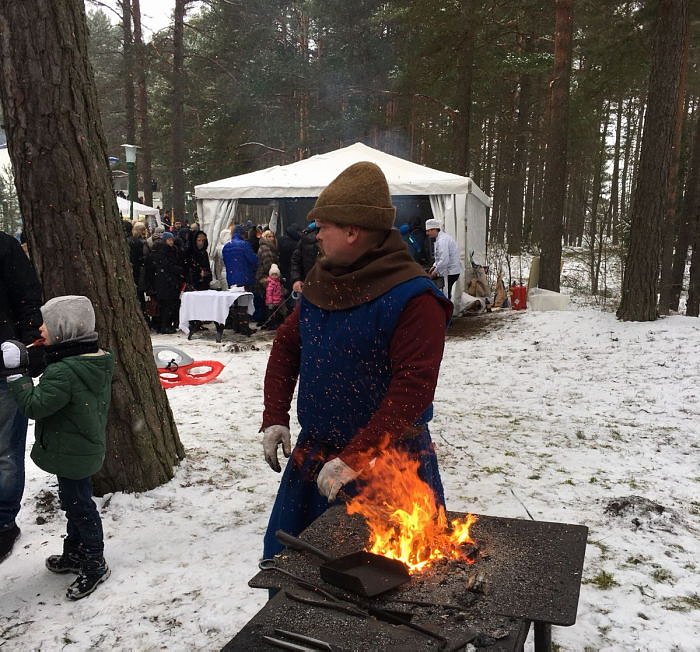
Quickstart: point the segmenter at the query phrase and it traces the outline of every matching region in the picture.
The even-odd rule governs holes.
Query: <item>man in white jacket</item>
[[[454,284],[458,279],[463,270],[459,255],[458,246],[454,238],[442,230],[439,221],[435,219],[428,219],[425,224],[426,235],[435,241],[434,246],[434,263],[429,272],[432,278],[443,278],[447,289],[446,296],[451,299],[451,291]]]

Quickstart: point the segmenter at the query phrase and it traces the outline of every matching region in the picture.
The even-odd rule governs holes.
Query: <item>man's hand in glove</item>
[[[263,446],[265,459],[271,468],[279,473],[281,469],[278,458],[278,447],[281,443],[284,455],[288,458],[291,453],[291,441],[290,430],[286,426],[278,425],[273,425],[266,428],[263,433]]]
[[[28,363],[28,352],[26,346],[21,343],[21,342],[13,340],[4,341],[0,346],[0,350],[2,351],[2,359],[4,367],[8,369],[15,369],[21,367],[27,367]]]
[[[324,464],[317,478],[317,483],[320,493],[328,499],[328,502],[333,502],[342,486],[354,480],[360,474],[354,470],[337,457]]]

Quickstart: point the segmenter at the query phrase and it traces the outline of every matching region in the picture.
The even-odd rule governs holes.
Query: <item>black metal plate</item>
[[[472,568],[472,572],[482,573],[486,582],[482,607],[503,615],[569,627],[575,623],[588,530],[586,526],[549,522],[481,516],[472,529],[472,535],[488,558],[480,558]]]

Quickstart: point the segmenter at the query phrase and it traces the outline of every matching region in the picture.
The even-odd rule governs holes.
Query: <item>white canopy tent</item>
[[[465,270],[469,265],[471,255],[477,264],[486,264],[486,239],[487,211],[491,205],[491,199],[469,178],[429,168],[383,152],[360,143],[283,166],[277,166],[197,186],[195,192],[200,228],[206,232],[210,242],[217,242],[220,231],[235,221],[238,199],[275,199],[299,197],[316,197],[340,172],[358,161],[372,161],[385,173],[392,196],[423,195],[429,197],[433,216],[443,224],[445,231],[457,239]],[[276,214],[273,210],[270,227],[274,229]],[[462,292],[461,282],[457,291]]]
[[[159,209],[143,204],[137,202],[133,202],[133,215],[136,220],[140,216],[153,216],[157,224],[161,224]],[[129,218],[131,214],[131,201],[122,197],[118,196],[116,197],[120,214],[124,217]]]

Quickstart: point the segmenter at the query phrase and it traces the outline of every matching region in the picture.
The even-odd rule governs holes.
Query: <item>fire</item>
[[[376,458],[371,472],[363,483],[360,493],[348,501],[347,510],[349,514],[359,514],[365,518],[370,530],[369,551],[404,562],[411,572],[418,572],[428,567],[432,562],[442,559],[457,559],[473,563],[461,546],[475,543],[470,534],[470,528],[478,519],[470,513],[464,520],[455,519],[448,525],[444,507],[436,505],[435,497],[431,488],[418,475],[419,462],[394,449],[386,449]]]

